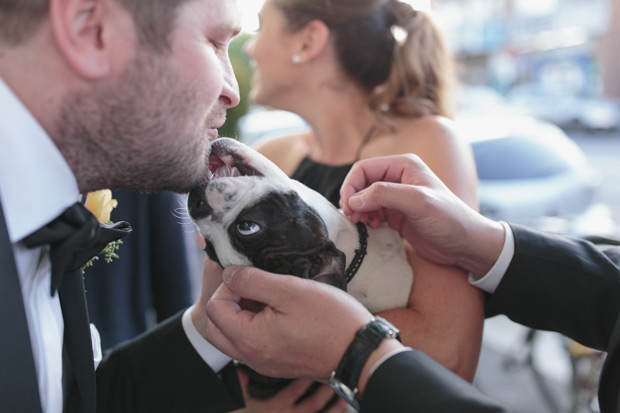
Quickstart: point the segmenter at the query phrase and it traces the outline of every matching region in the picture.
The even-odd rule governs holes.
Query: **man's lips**
[[[212,141],[216,140],[219,136],[218,128],[211,128],[209,129],[208,129],[207,133],[209,137],[210,141]]]

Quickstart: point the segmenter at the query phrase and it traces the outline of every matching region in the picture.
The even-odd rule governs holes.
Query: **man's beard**
[[[198,183],[204,180],[207,173],[209,142],[207,132],[209,120],[206,115],[207,107],[196,91],[184,85],[174,71],[170,69],[164,56],[141,51],[117,82],[108,81],[99,83],[86,93],[77,93],[66,99],[62,106],[57,144],[76,175],[80,188],[82,192],[103,188],[148,191],[169,190],[177,192],[187,192]],[[226,110],[217,106],[213,111]]]

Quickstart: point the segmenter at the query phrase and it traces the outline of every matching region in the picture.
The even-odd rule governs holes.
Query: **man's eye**
[[[242,221],[238,223],[236,227],[238,232],[242,235],[246,236],[254,234],[260,231],[261,227],[257,224],[255,222],[249,221]]]

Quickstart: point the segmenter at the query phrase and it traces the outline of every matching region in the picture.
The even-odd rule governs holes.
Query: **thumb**
[[[243,369],[243,367],[238,367],[237,369],[237,373],[239,382],[244,398],[244,400],[248,400],[250,396],[247,388],[250,380],[248,375]]]
[[[265,304],[269,306],[277,307],[278,301],[287,296],[286,291],[297,282],[302,280],[296,277],[285,275],[269,273],[254,267],[238,266],[230,266],[225,269],[222,275],[224,282],[228,288],[241,297],[247,299]]]

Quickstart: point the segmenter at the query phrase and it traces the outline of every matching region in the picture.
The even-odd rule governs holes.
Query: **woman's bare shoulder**
[[[455,143],[459,140],[457,128],[453,120],[439,116],[425,116],[420,118],[403,120],[398,123],[396,137],[404,143],[409,142],[413,144],[429,140],[438,141],[446,143]]]
[[[477,184],[477,177],[473,155],[470,144],[459,132],[457,124],[449,119],[437,116],[429,116],[401,123],[395,134],[393,143],[401,153],[411,152],[419,155],[422,159],[452,190],[469,204],[477,207],[477,197],[475,196]]]
[[[301,161],[310,151],[309,136],[309,132],[305,131],[299,133],[271,136],[262,140],[255,145],[255,149],[273,162],[285,172],[289,176],[293,173]]]

